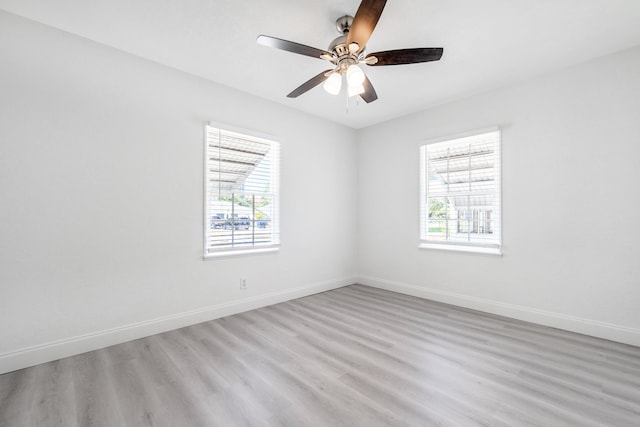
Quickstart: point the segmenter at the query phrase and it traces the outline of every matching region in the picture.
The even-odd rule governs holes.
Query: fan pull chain
[[[346,99],[345,106],[345,112],[347,116],[349,113],[349,101],[348,90],[345,90],[345,101]]]

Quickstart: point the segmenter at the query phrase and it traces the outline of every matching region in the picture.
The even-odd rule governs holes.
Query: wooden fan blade
[[[366,103],[369,103],[374,101],[379,98],[378,97],[376,92],[371,83],[369,79],[365,75],[365,79],[363,83],[365,90],[360,96]]]
[[[328,77],[332,69],[326,70],[320,73],[301,85],[297,88],[286,96],[290,98],[295,98],[304,93],[324,82]]]
[[[332,54],[326,51],[308,46],[286,40],[264,35],[259,35],[256,40],[258,44],[287,51],[294,53],[312,57],[322,59],[321,57],[324,55],[334,56]]]
[[[362,0],[354,18],[347,37],[347,46],[354,42],[358,44],[360,52],[364,49],[366,44],[375,28],[381,15],[386,3],[386,0]]]
[[[441,59],[443,52],[443,48],[411,48],[409,49],[402,49],[370,53],[365,60],[372,57],[378,58],[376,63],[368,64],[372,66],[387,65],[397,65],[417,63],[436,61]]]

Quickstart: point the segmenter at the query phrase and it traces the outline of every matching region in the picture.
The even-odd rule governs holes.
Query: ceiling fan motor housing
[[[337,67],[335,71],[341,74],[345,72],[350,65],[359,63],[364,58],[364,49],[360,53],[356,52],[352,52],[347,45],[348,32],[353,22],[353,17],[349,15],[344,15],[336,20],[336,28],[342,35],[333,40],[330,44],[328,50],[332,52],[336,55],[336,63]]]
[[[363,51],[359,54],[356,52],[352,53],[349,48],[346,44],[347,36],[345,35],[337,38],[330,44],[329,49],[331,51],[336,55],[336,65],[340,68],[338,72],[342,73],[350,65],[358,63],[363,55]]]

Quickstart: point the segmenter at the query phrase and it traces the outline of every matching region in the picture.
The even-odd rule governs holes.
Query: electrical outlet
[[[240,289],[247,289],[247,279],[245,278],[241,278],[240,281]]]

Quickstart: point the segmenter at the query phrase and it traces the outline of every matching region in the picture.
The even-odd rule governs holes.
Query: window
[[[496,129],[428,144],[421,147],[421,247],[428,248],[448,249],[501,254],[501,196],[500,152],[501,132]]]
[[[279,157],[279,143],[270,140],[221,129],[213,126],[206,126],[205,203],[205,257],[233,254],[241,252],[254,252],[275,250],[279,244],[278,199]]]

